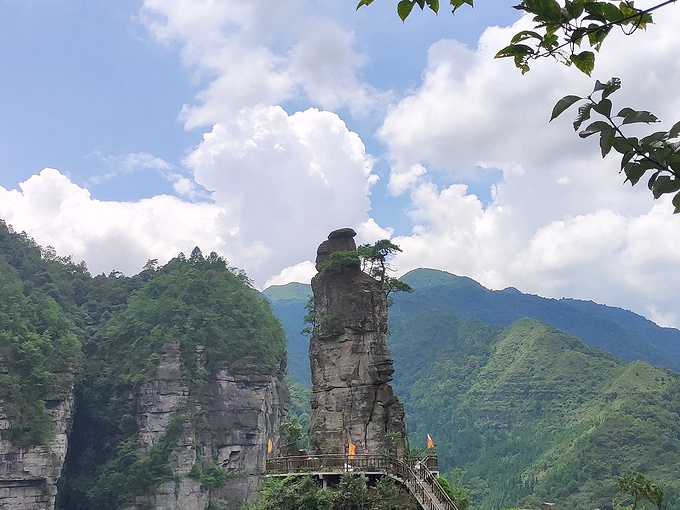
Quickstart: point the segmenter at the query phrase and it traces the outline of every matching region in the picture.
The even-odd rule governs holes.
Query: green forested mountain
[[[60,482],[57,507],[63,510],[121,509],[132,496],[150,494],[161,482],[174,479],[172,464],[177,462],[175,441],[189,424],[197,433],[212,426],[207,417],[214,407],[208,387],[218,371],[251,376],[278,374],[285,363],[286,336],[265,299],[254,289],[244,273],[231,267],[214,253],[205,258],[197,247],[188,259],[181,254],[163,267],[151,260],[140,274],[130,278],[116,272],[91,278],[84,263],[76,264],[69,258],[58,258],[53,250],[41,248],[25,235],[17,233],[0,221],[0,410],[6,414],[11,426],[2,436],[18,447],[47,444],[55,426],[44,410],[56,394],[71,393],[75,380],[75,411],[66,463]],[[139,451],[139,388],[152,380],[167,345],[176,345],[181,357],[182,385],[188,387],[188,398],[161,438],[147,452]],[[197,464],[191,475],[209,488],[218,488],[225,475],[223,470]],[[204,444],[195,448],[208,451]]]
[[[665,487],[668,508],[678,508],[680,491],[677,467],[680,463],[680,375],[642,362],[623,362],[545,324],[524,318],[497,332],[476,320],[448,318],[446,333],[430,337],[413,334],[419,325],[432,324],[432,316],[425,316],[414,321],[392,324],[392,352],[395,359],[395,392],[404,398],[410,435],[421,440],[428,431],[437,440],[437,451],[444,468],[459,467],[467,471],[464,479],[478,499],[479,508],[500,509],[526,502],[556,501],[563,508],[590,510],[610,506],[616,479],[632,471],[641,471]]]
[[[63,312],[55,300],[29,282],[23,282],[15,269],[6,262],[4,257],[0,256],[0,337],[0,401],[11,426],[2,437],[21,447],[43,444],[53,435],[52,424],[45,411],[46,402],[62,399],[72,391],[74,376],[80,361],[80,343],[76,335],[74,324]]]
[[[579,337],[587,344],[601,349],[627,360],[642,360],[680,372],[680,331],[673,328],[662,328],[641,316],[623,309],[597,304],[591,301],[568,299],[550,299],[522,293],[513,288],[497,291],[488,290],[471,279],[457,276],[441,271],[429,269],[418,269],[408,273],[403,278],[415,291],[411,294],[402,294],[395,297],[395,309],[413,312],[423,308],[435,310],[453,311],[459,316],[479,319],[487,323],[507,326],[519,318],[527,317],[546,322],[567,333]]]
[[[190,259],[176,258],[157,270],[130,295],[125,306],[104,319],[93,335],[84,342],[85,365],[81,382],[76,389],[76,399],[79,404],[60,499],[63,510],[116,508],[126,497],[147,492],[160,482],[173,478],[169,465],[174,442],[182,429],[181,422],[154,446],[149,456],[131,455],[136,446],[138,432],[135,417],[137,411],[136,388],[153,377],[165,345],[177,342],[187,371],[185,376],[191,397],[182,420],[198,426],[205,417],[197,408],[208,408],[212,405],[205,387],[218,370],[226,368],[232,373],[276,373],[285,351],[285,335],[266,302],[249,285],[244,274],[228,268],[222,258],[212,256],[205,259],[196,249]],[[201,346],[204,366],[196,366],[196,346]]]
[[[415,292],[397,295],[390,311],[389,345],[395,361],[394,389],[405,404],[411,446],[423,447],[426,432],[434,437],[443,471],[461,468],[478,510],[496,510],[554,500],[560,509],[587,510],[611,508],[617,477],[640,470],[665,490],[665,510],[680,509],[680,376],[668,368],[678,369],[678,330],[660,328],[631,312],[583,301],[546,299],[524,295],[513,289],[491,292],[473,281],[433,270],[414,270],[404,278]],[[203,417],[193,411],[210,408],[205,382],[222,366],[235,373],[270,373],[278,369],[285,354],[285,337],[265,301],[250,285],[245,275],[212,254],[206,258],[196,249],[188,259],[180,256],[161,268],[153,260],[134,278],[115,273],[92,277],[84,264],[60,257],[0,223],[0,399],[11,425],[2,435],[19,446],[45,444],[51,433],[45,405],[76,383],[76,410],[68,457],[60,487],[59,508],[69,510],[121,507],[127,496],[139,494],[171,478],[172,443],[183,422],[201,428]],[[188,368],[184,378],[192,399],[179,421],[145,454],[136,449],[136,389],[149,380],[168,342],[175,343]],[[289,335],[290,373],[302,384],[309,385],[308,338],[300,333],[309,287],[297,284],[269,289],[265,293]],[[212,485],[220,477],[206,468],[195,475]],[[201,345],[205,364],[195,364],[196,347]],[[297,399],[295,406],[303,413],[306,405]]]
[[[478,509],[494,510],[555,500],[561,508],[580,510],[611,507],[617,478],[633,471],[643,472],[666,490],[665,509],[680,509],[680,375],[665,368],[656,368],[644,361],[628,362],[586,344],[548,324],[522,317],[522,304],[527,304],[526,316],[554,317],[554,321],[586,332],[591,345],[602,345],[598,335],[621,334],[622,341],[606,341],[646,360],[646,346],[671,347],[664,353],[667,364],[672,365],[675,330],[666,330],[629,312],[592,303],[569,300],[548,300],[509,289],[494,294],[469,279],[430,270],[416,270],[404,278],[414,289],[414,293],[397,295],[390,311],[388,342],[395,362],[394,389],[405,404],[411,446],[424,447],[426,432],[434,437],[443,471],[458,467],[466,471],[462,481],[472,490]],[[306,358],[307,340],[299,334],[306,299],[290,297],[280,290],[270,301],[289,335],[289,356]],[[295,295],[304,295],[298,286]],[[295,376],[305,378],[302,370]]]
[[[390,312],[390,321],[401,314],[417,315],[427,310],[469,318],[476,318],[488,324],[506,326],[523,317],[533,318],[550,324],[560,330],[579,338],[588,344],[627,360],[638,360],[680,371],[680,330],[660,327],[647,319],[629,311],[592,302],[572,299],[551,299],[522,293],[512,287],[498,292],[487,289],[471,279],[432,269],[416,269],[401,278],[413,288],[413,292],[396,294]],[[293,283],[285,286],[273,286],[263,291],[270,301],[290,340],[289,353],[290,372],[306,386],[309,380],[309,367],[307,361],[306,337],[300,334],[307,296],[311,294],[311,286]]]
[[[306,307],[308,299],[312,292],[309,284],[292,283],[284,286],[273,286],[266,289],[263,293],[271,303],[274,313],[281,322],[288,340],[288,372],[294,379],[307,388],[311,388],[311,375],[309,359],[309,335],[301,333],[302,329],[307,325],[302,322],[307,312]]]

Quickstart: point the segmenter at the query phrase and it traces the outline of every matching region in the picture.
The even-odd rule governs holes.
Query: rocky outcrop
[[[57,491],[57,482],[60,476],[66,455],[69,429],[73,412],[73,395],[72,387],[65,397],[53,397],[45,399],[45,410],[54,425],[54,435],[48,444],[19,449],[9,441],[0,439],[0,510],[54,510]],[[9,421],[2,411],[0,401],[0,433],[10,427]]]
[[[239,508],[257,489],[265,467],[268,440],[277,438],[281,422],[286,419],[289,395],[283,376],[283,370],[275,374],[233,374],[223,369],[209,380],[206,390],[207,397],[198,399],[186,384],[186,369],[183,365],[178,344],[168,344],[165,349],[153,380],[143,385],[140,391],[138,421],[140,448],[148,452],[154,442],[166,437],[170,429],[180,423],[181,431],[175,441],[171,462],[174,479],[164,483],[156,489],[155,494],[136,498],[129,510],[152,508],[160,510],[205,510],[210,502],[219,501],[228,508]],[[219,467],[227,473],[226,482],[220,486],[202,484],[201,473],[213,467]],[[197,370],[203,369],[202,347],[196,349]]]
[[[394,395],[389,383],[392,379],[393,363],[385,339],[387,328],[387,299],[380,282],[361,271],[357,257],[351,256],[356,247],[353,237],[357,234],[351,229],[333,231],[318,248],[316,261],[318,273],[312,280],[316,322],[310,343],[310,360],[313,386],[311,399],[312,413],[309,430],[311,442],[322,453],[342,453],[345,444],[354,443],[360,452],[366,451],[376,454],[384,453],[389,450],[398,454],[403,454],[405,433],[403,406]],[[343,252],[337,263],[329,264],[334,252]]]

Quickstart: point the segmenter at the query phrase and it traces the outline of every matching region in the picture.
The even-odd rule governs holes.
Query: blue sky
[[[509,3],[490,0],[450,15],[444,7],[439,15],[417,12],[401,24],[391,0],[378,0],[356,12],[354,2],[159,0],[78,3],[73,0],[0,0],[0,216],[44,245],[88,263],[91,272],[138,272],[149,258],[167,259],[198,244],[206,252],[215,250],[249,273],[258,286],[309,279],[316,247],[332,229],[351,225],[362,243],[390,236],[405,250],[393,261],[400,273],[418,267],[434,267],[471,277],[492,288],[514,287],[545,296],[589,299],[631,309],[664,325],[680,326],[674,290],[680,283],[680,223],[667,200],[652,201],[646,189],[623,186],[615,158],[599,159],[596,142],[575,137],[567,115],[548,125],[549,112],[560,96],[589,93],[594,79],[623,78],[617,105],[656,111],[667,128],[680,118],[680,101],[674,89],[680,78],[678,8],[672,5],[656,16],[657,25],[630,38],[614,33],[603,47],[593,79],[550,61],[537,62],[524,77],[508,62],[491,58],[515,32],[530,25]]]

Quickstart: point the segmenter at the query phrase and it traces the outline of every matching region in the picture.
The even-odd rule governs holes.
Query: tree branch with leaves
[[[567,66],[574,66],[590,77],[595,67],[595,55],[616,26],[626,35],[631,35],[653,23],[652,13],[677,1],[667,0],[644,9],[636,7],[633,0],[615,1],[584,0],[523,0],[513,8],[533,16],[533,30],[522,30],[512,37],[510,43],[496,53],[495,58],[512,58],[517,68],[524,74],[530,70],[529,62],[541,58],[550,57]],[[614,78],[604,84],[597,80],[593,93],[585,97],[570,95],[561,98],[552,110],[551,121],[575,103],[583,100],[573,125],[580,137],[585,138],[599,133],[602,158],[613,149],[622,155],[621,170],[626,176],[625,181],[634,185],[648,172],[652,172],[647,184],[655,200],[665,194],[676,193],[673,199],[674,213],[680,212],[680,122],[676,122],[669,131],[657,131],[640,138],[624,135],[623,126],[636,123],[652,124],[660,120],[648,111],[624,107],[616,115],[612,115],[612,103],[608,97],[621,87],[620,79]],[[400,0],[397,4],[397,14],[404,22],[416,6],[438,13],[440,6],[439,0]],[[465,4],[473,8],[473,0],[449,0],[453,13]],[[579,131],[581,124],[590,118],[592,113],[603,117]],[[374,0],[360,0],[356,9],[372,4]]]

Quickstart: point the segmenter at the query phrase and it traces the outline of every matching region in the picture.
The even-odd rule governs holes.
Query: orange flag
[[[427,434],[427,449],[434,449],[435,445],[435,444],[428,432]]]
[[[353,460],[354,458],[355,460],[356,449],[356,445],[350,442],[349,445],[348,458]]]
[[[268,442],[268,448],[267,453],[272,453],[273,451],[273,443],[271,439],[269,439]]]

